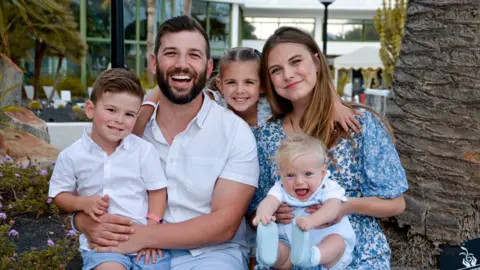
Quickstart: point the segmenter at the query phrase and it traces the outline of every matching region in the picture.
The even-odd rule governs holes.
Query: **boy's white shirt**
[[[103,195],[109,195],[110,199],[108,213],[121,215],[131,218],[139,224],[147,224],[148,204],[148,195],[147,190],[158,190],[167,187],[167,181],[160,162],[159,156],[155,147],[150,143],[136,136],[131,134],[124,138],[113,154],[109,156],[89,137],[90,128],[86,128],[80,139],[64,150],[59,155],[50,181],[49,196],[53,198],[63,191],[72,193],[77,190],[79,196]],[[80,249],[89,250],[86,237],[82,234],[80,238]]]

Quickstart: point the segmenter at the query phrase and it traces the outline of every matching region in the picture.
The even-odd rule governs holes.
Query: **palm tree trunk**
[[[53,89],[47,98],[47,103],[48,105],[53,98],[54,96],[54,94],[57,90],[57,86],[59,82],[60,76],[60,71],[64,57],[65,57],[64,55],[60,55],[58,58],[58,62],[56,71],[55,75],[54,86],[53,84]]]
[[[147,5],[147,32],[146,51],[147,49],[146,57],[147,63],[150,63],[150,56],[153,52],[154,54],[154,39],[155,35],[154,30],[154,26],[156,22],[157,18],[156,13],[156,1],[154,0],[148,0]],[[149,67],[146,72],[147,72],[148,84],[151,85],[154,83],[154,78],[153,74],[150,70]],[[149,64],[148,67],[150,66]]]
[[[183,15],[187,15],[190,16],[191,14],[191,7],[192,1],[190,0],[183,0],[184,5],[183,14]]]
[[[396,145],[406,171],[410,189],[406,193],[407,211],[396,219],[403,228],[405,244],[391,243],[393,251],[392,264],[397,260],[403,260],[399,265],[426,268],[438,268],[437,248],[444,244],[456,244],[477,237],[480,233],[480,116],[480,88],[478,50],[480,46],[478,16],[480,9],[477,0],[455,1],[421,0],[409,0],[408,4],[406,24],[400,56],[396,65],[392,87],[393,97],[388,103],[387,116],[396,133],[397,141]],[[410,250],[406,257],[405,250]]]
[[[33,100],[39,100],[40,83],[39,81],[42,63],[45,52],[47,45],[41,40],[37,40],[36,43],[35,51],[34,68],[34,96]]]

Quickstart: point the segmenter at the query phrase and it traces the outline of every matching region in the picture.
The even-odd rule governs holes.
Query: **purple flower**
[[[9,236],[19,236],[19,235],[18,231],[17,231],[13,229],[12,229],[6,234]]]
[[[1,214],[0,212],[0,219],[1,219],[5,220],[7,217],[7,215],[6,214],[2,212]]]
[[[13,162],[13,160],[10,156],[6,156],[5,159],[6,162],[11,163]]]
[[[3,175],[4,174],[0,173],[0,177],[3,177]]]
[[[69,230],[67,235],[71,237],[76,236],[76,232],[73,230]]]
[[[15,172],[15,175],[18,179],[20,176],[20,174],[16,173]]]
[[[0,202],[0,209],[4,208],[3,207],[3,206]]]
[[[48,172],[46,169],[42,169],[40,172],[40,175],[45,176],[49,173]]]
[[[52,202],[52,198],[48,198],[46,202],[48,203],[46,204],[51,204]]]
[[[55,244],[53,240],[49,239],[47,242],[48,246],[54,246]]]
[[[0,194],[0,200],[4,199],[3,198]]]

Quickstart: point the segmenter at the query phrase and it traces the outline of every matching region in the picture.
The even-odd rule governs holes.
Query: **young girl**
[[[344,269],[350,264],[355,243],[355,234],[348,218],[344,216],[339,223],[325,228],[317,229],[315,228],[334,221],[340,213],[341,203],[346,201],[345,190],[334,181],[330,179],[330,174],[327,169],[327,156],[324,145],[317,139],[300,133],[289,137],[282,142],[275,157],[279,170],[281,181],[275,183],[258,207],[256,216],[253,220],[253,225],[258,226],[257,235],[257,261],[266,266],[272,266],[276,269],[291,269],[293,265],[304,267],[314,267],[321,265],[329,269],[339,270]],[[273,214],[283,202],[293,207],[296,218],[295,224],[281,224],[277,227]],[[310,215],[305,211],[307,207],[321,203],[324,206]]]
[[[263,91],[260,74],[261,68],[261,53],[255,49],[243,47],[229,49],[222,57],[219,62],[219,72],[217,76],[210,80],[210,83],[204,91],[204,93],[221,105],[225,106],[232,110],[252,127],[258,127],[263,125],[272,115],[271,109],[266,97],[262,95]],[[160,91],[157,86],[147,96],[143,104],[152,106],[142,106],[133,132],[139,136],[143,136],[143,130],[147,122],[152,115],[159,98]],[[348,126],[357,133],[360,127],[359,123],[354,117],[355,113],[349,108],[342,105],[339,97],[337,94],[333,112],[335,120],[339,122],[344,129],[348,130]]]

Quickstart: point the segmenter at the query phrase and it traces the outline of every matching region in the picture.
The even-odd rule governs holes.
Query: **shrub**
[[[8,155],[3,164],[0,165],[0,269],[12,269],[16,270],[25,269],[63,269],[74,256],[78,256],[78,240],[75,234],[69,231],[70,224],[64,220],[64,225],[67,233],[58,241],[53,242],[41,227],[33,229],[38,233],[38,237],[44,239],[48,247],[42,250],[33,249],[19,254],[15,242],[17,236],[23,232],[15,230],[15,219],[21,214],[23,219],[27,213],[31,216],[58,216],[60,210],[55,206],[50,204],[51,200],[48,199],[48,184],[52,171],[52,167],[44,168],[39,168],[34,166],[26,167],[16,166]]]
[[[67,90],[71,91],[72,98],[73,97],[78,98],[82,98],[86,96],[86,91],[82,85],[81,80],[80,78],[75,76],[76,75],[69,74],[58,84],[57,89],[59,91],[63,90]]]
[[[59,103],[58,108],[65,108],[65,105],[64,104],[60,104]]]
[[[36,100],[32,100],[28,105],[28,108],[31,110],[41,110],[43,106],[42,105],[40,101]]]

